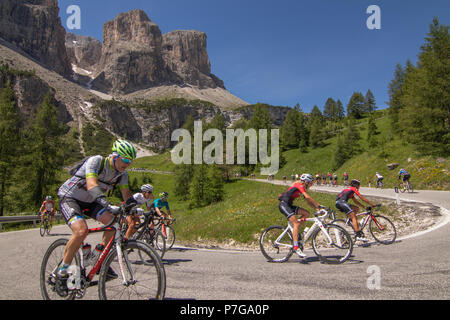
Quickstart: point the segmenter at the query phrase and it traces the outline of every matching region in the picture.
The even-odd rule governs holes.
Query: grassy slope
[[[361,120],[358,125],[361,138],[360,142],[363,152],[349,160],[340,168],[336,172],[340,182],[345,171],[349,174],[350,178],[360,178],[363,186],[368,186],[370,179],[372,184],[376,181],[374,176],[377,171],[383,174],[385,187],[392,187],[398,184],[398,172],[402,166],[412,175],[411,181],[416,189],[450,190],[450,159],[445,159],[444,163],[439,163],[435,157],[424,156],[416,152],[412,146],[393,136],[390,131],[389,118],[380,110],[376,123],[379,134],[376,136],[379,142],[376,148],[370,149],[366,142],[367,130],[367,119]],[[337,138],[334,137],[324,141],[325,147],[314,149],[309,148],[307,153],[302,153],[297,149],[289,150],[283,153],[287,161],[286,165],[276,174],[275,178],[280,179],[286,175],[289,180],[292,173],[308,172],[313,174],[327,172],[333,173],[332,168],[334,153],[336,149]],[[386,165],[391,163],[398,163],[399,167],[393,170],[388,170]]]

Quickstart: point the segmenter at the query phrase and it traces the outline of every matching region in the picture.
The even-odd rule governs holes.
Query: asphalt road
[[[278,264],[267,262],[259,251],[215,250],[176,247],[165,254],[164,261],[167,278],[166,299],[211,300],[266,300],[319,299],[323,300],[350,299],[376,300],[381,299],[450,299],[450,223],[449,225],[450,192],[430,191],[418,191],[413,194],[401,194],[400,199],[432,203],[442,207],[443,216],[439,223],[426,232],[404,238],[391,245],[374,245],[354,248],[353,257],[342,265],[328,265],[320,263],[312,252],[306,251],[309,256],[303,260],[293,255],[287,263]],[[68,226],[55,226],[50,236],[40,237],[38,229],[4,233],[0,233],[0,299],[5,300],[21,299],[26,300],[41,299],[39,284],[39,269],[43,255],[50,243],[59,238],[71,236]],[[362,188],[362,194],[395,198],[393,191]],[[96,287],[88,289],[86,299],[98,299]],[[319,187],[325,191],[337,192],[338,188]],[[99,235],[93,235],[90,244],[96,243]]]

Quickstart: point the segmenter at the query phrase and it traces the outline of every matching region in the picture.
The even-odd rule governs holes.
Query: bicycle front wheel
[[[156,249],[159,254],[161,259],[162,259],[167,249],[167,246],[166,241],[159,229],[155,229],[151,230],[147,228],[145,228],[144,232],[139,235],[137,239],[142,241],[149,245],[155,249]]]
[[[40,234],[42,238],[44,236],[46,232],[46,228],[45,221],[41,221],[40,226]]]
[[[293,241],[292,234],[290,230],[285,231],[286,228],[281,226],[271,226],[265,229],[260,238],[260,249],[264,257],[270,262],[285,262],[290,258],[293,253]]]
[[[171,249],[175,241],[175,231],[172,226],[169,225],[161,228],[162,233],[166,240],[167,250]]]
[[[103,300],[161,300],[165,297],[166,281],[166,277],[164,267],[161,259],[154,249],[142,241],[136,241],[130,240],[125,244],[122,247],[123,256],[119,259],[115,248],[109,254],[102,266],[99,277],[99,298]],[[117,274],[117,277],[110,277],[111,270]]]
[[[406,191],[406,187],[401,183],[400,183],[398,188],[402,194],[403,193]]]
[[[387,218],[383,216],[379,215],[374,215],[372,220],[370,220],[369,225],[369,230],[374,239],[378,242],[384,244],[390,244],[394,242],[396,238],[396,229],[393,223]]]
[[[353,247],[353,243],[350,234],[345,229],[338,225],[333,224],[324,225],[325,231],[319,228],[312,236],[312,245],[314,253],[318,256],[321,261],[330,264],[340,264],[347,260],[351,255]]]
[[[65,249],[68,239],[58,239],[50,245],[45,254],[41,264],[40,275],[40,286],[41,294],[44,300],[74,300],[76,297],[76,293],[67,289],[67,280],[58,279],[56,274],[62,262]],[[80,266],[80,258],[78,252],[75,256],[73,264]]]

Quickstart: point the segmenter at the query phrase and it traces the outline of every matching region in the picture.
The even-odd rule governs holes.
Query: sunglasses
[[[122,161],[123,162],[126,164],[131,164],[132,162],[133,161],[127,158],[120,157],[120,158]]]

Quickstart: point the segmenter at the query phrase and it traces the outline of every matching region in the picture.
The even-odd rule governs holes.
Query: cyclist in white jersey
[[[154,188],[149,184],[145,184],[141,186],[141,193],[136,193],[130,198],[126,201],[127,205],[133,205],[140,206],[145,203],[148,212],[151,208],[151,202],[154,198],[152,193]],[[136,208],[135,213],[126,217],[127,221],[128,227],[126,234],[126,238],[130,239],[138,231],[134,226],[140,223],[140,216],[143,212],[141,208]]]
[[[113,188],[116,183],[119,187],[124,201],[131,197],[131,192],[128,186],[128,176],[126,169],[136,157],[136,150],[129,142],[119,139],[114,144],[112,149],[113,153],[106,158],[99,156],[93,156],[87,159],[71,178],[70,178],[59,188],[58,193],[60,200],[60,206],[61,212],[73,233],[66,246],[60,270],[58,271],[58,275],[62,277],[66,277],[68,268],[74,256],[88,234],[88,227],[83,215],[89,216],[106,225],[112,221],[113,215],[119,213],[119,207],[111,205],[106,198],[105,193]],[[113,235],[113,231],[105,231],[99,249],[107,243]]]

